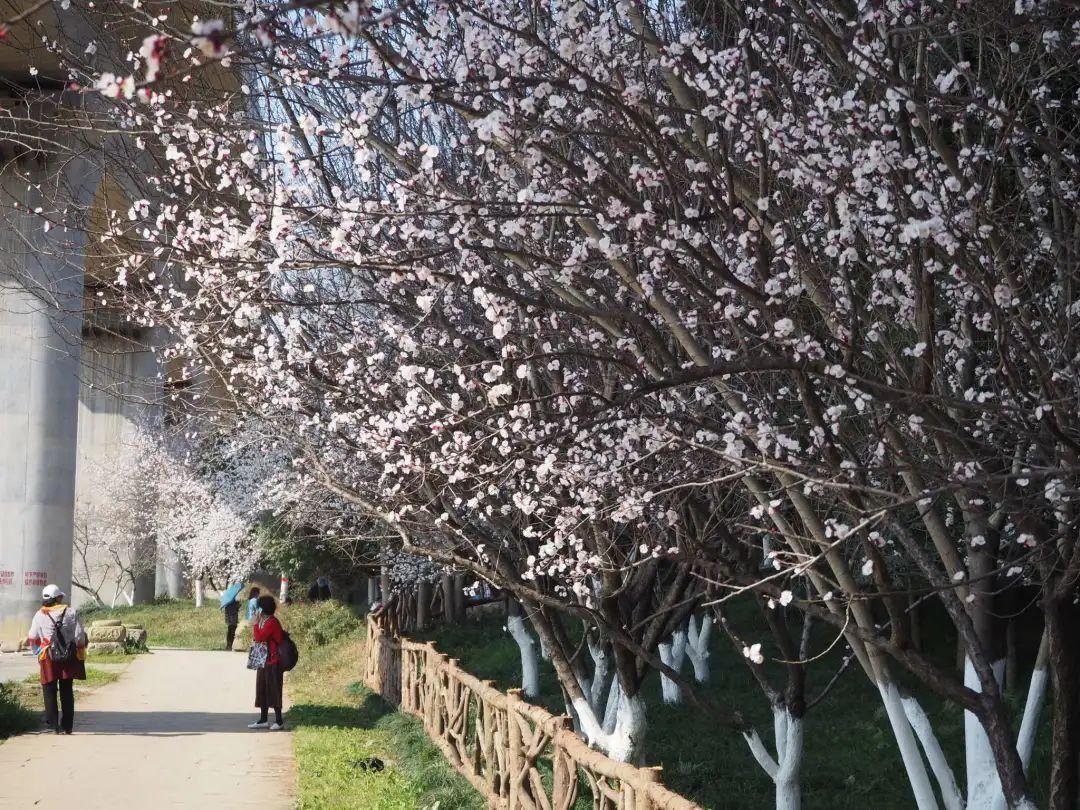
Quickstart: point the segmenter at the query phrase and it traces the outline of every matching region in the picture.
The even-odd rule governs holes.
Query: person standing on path
[[[38,659],[47,723],[55,733],[72,734],[74,717],[73,679],[86,680],[85,661],[87,638],[76,611],[62,602],[65,595],[55,584],[49,584],[42,590],[42,607],[33,618],[27,639]],[[70,646],[75,647],[64,660],[54,660],[56,649]],[[58,632],[58,646],[51,643]]]
[[[238,599],[234,599],[222,607],[225,616],[226,626],[226,651],[232,651],[239,620],[240,603]]]
[[[255,620],[258,604],[258,599],[261,593],[260,587],[252,587],[249,593],[246,612],[246,620],[250,623]]]
[[[282,714],[284,672],[282,668],[279,653],[279,645],[283,639],[283,627],[275,616],[276,604],[274,598],[267,595],[258,597],[257,618],[253,630],[253,642],[267,644],[267,656],[265,665],[256,671],[256,707],[260,709],[260,719],[254,723],[249,724],[248,728],[257,729],[268,727],[269,709],[273,708],[276,720],[269,727],[272,731],[282,730],[285,726]]]

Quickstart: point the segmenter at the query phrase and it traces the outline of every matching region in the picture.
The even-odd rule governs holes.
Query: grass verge
[[[419,720],[402,714],[358,683],[363,642],[356,635],[337,644],[304,651],[299,668],[289,677],[288,688],[292,703],[287,720],[292,725],[299,780],[298,810],[481,810],[487,805],[463,777],[456,774],[425,734]],[[380,772],[364,765],[373,757],[382,761],[386,767]]]

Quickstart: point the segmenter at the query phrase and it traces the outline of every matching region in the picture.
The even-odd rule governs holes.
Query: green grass
[[[910,810],[912,799],[899,754],[877,692],[854,662],[825,700],[807,714],[803,771],[803,808],[839,810]],[[659,677],[654,675],[644,684],[649,717],[644,763],[662,765],[664,785],[710,809],[749,810],[771,806],[773,785],[751,756],[740,734],[721,726],[691,705],[667,706],[661,701]],[[424,636],[478,677],[494,680],[502,689],[520,686],[520,662],[516,644],[503,629],[503,617],[489,616],[462,625],[443,627]],[[713,632],[710,693],[716,704],[748,714],[771,748],[771,718],[766,699],[727,640]],[[929,715],[959,779],[963,779],[963,718],[960,710],[923,691],[914,690]],[[1031,774],[1036,802],[1045,805],[1048,779],[1048,734],[1044,728],[1033,759]],[[537,701],[557,715],[566,710],[551,666],[541,662],[541,695]],[[839,649],[810,670],[808,692],[813,697],[832,675],[840,653]],[[814,641],[817,651],[826,648],[833,638],[824,632]],[[1012,698],[1017,712],[1022,708],[1023,694]]]
[[[87,610],[82,614],[86,626],[97,620],[118,619],[127,624],[138,625],[148,629],[148,646],[200,650],[221,650],[225,643],[225,617],[214,598],[197,610],[191,600],[178,600],[141,606]],[[314,604],[298,603],[279,607],[277,615],[298,645],[317,647],[360,630],[363,621],[351,609],[336,602],[332,601]],[[122,660],[122,656],[99,656],[94,659],[103,662]]]
[[[202,609],[196,609],[191,601],[176,601],[112,609],[87,609],[82,612],[83,623],[88,627],[91,622],[99,620],[119,619],[126,624],[142,626],[148,630],[148,642],[149,646],[204,650],[222,649],[225,641],[225,626],[222,612],[215,601],[209,601]],[[119,660],[120,656],[100,656],[101,661]]]
[[[438,807],[444,810],[482,810],[486,805],[464,778],[456,774],[425,734],[419,721],[400,713],[357,682],[363,643],[355,634],[347,640],[326,647],[303,650],[301,664],[288,680],[288,690],[292,704],[286,721],[292,726],[299,781],[298,810],[414,810]],[[384,761],[385,769],[380,772],[366,770],[359,764],[372,756]]]
[[[120,678],[120,673],[116,671],[98,669],[87,665],[86,670],[86,679],[82,681],[75,681],[76,688],[86,691],[92,690],[116,681]],[[31,673],[25,677],[23,683],[36,686],[41,684],[38,673]]]
[[[139,655],[146,654],[144,653],[96,654],[88,655],[86,659],[86,664],[100,664],[111,665],[128,664],[135,660]]]

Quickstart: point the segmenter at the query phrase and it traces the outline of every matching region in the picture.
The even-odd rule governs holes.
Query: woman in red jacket
[[[276,608],[275,600],[268,595],[258,597],[256,622],[253,628],[253,641],[267,643],[268,653],[266,663],[264,667],[256,671],[257,676],[255,705],[261,712],[259,720],[247,727],[254,729],[268,728],[273,731],[281,730],[285,727],[282,715],[284,673],[281,667],[278,647],[283,638],[283,629],[279,621],[275,616]],[[269,708],[274,708],[275,720],[274,724],[268,724]]]

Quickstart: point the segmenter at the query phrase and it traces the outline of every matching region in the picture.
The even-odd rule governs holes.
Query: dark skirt
[[[255,707],[260,709],[281,708],[283,704],[283,683],[284,673],[279,664],[274,663],[256,671],[256,692]]]

